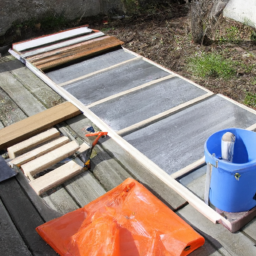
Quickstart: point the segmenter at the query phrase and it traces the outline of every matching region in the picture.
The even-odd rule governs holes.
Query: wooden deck
[[[113,140],[109,139],[96,146],[92,163],[92,171],[84,172],[60,186],[51,190],[39,197],[35,193],[24,176],[20,174],[13,178],[0,184],[0,228],[1,232],[0,255],[55,255],[54,251],[36,234],[35,227],[43,223],[87,204],[119,184],[128,177],[134,178],[143,184],[187,222],[206,239],[206,244],[201,248],[191,254],[192,256],[217,255],[256,255],[256,224],[255,219],[241,231],[234,234],[225,229],[222,225],[214,224],[198,212],[181,197],[143,167],[133,161]],[[63,102],[62,98],[18,61],[10,56],[0,59],[0,128],[4,127]],[[81,115],[61,123],[57,127],[62,133],[81,144],[87,140],[84,136],[85,128],[92,125],[97,129],[91,121],[82,115]],[[187,184],[194,182],[193,186],[197,188],[196,177],[190,179]]]

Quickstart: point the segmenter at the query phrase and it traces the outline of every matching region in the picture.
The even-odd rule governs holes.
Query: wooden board
[[[80,114],[82,112],[70,102],[66,102],[59,105],[44,111],[40,113],[30,117],[26,119],[11,125],[5,128],[0,130],[0,149],[6,148],[22,141],[51,127],[65,120]]]
[[[28,58],[29,62],[30,61],[39,68],[43,70],[55,67],[73,60],[92,55],[100,52],[105,51],[123,44],[124,43],[114,37],[106,36],[100,38],[70,46],[57,50],[38,55]]]
[[[86,26],[84,26],[74,29],[72,29],[49,35],[37,38],[22,42],[14,44],[13,45],[13,49],[17,51],[23,51],[27,49],[33,48],[47,44],[57,41],[63,40],[69,38],[80,35],[90,33],[93,31]]]
[[[34,175],[48,168],[62,160],[74,154],[79,147],[77,143],[74,141],[72,141],[44,155],[25,164],[21,166],[21,168],[25,174],[27,176],[31,178]]]
[[[35,115],[36,114],[45,110],[46,109],[41,102],[36,99],[10,72],[3,72],[5,73],[0,73],[0,86],[14,101],[27,116]]]
[[[30,138],[12,146],[8,148],[7,149],[9,156],[10,159],[13,159],[18,156],[31,149],[43,143],[51,140],[60,136],[60,132],[55,128],[53,128]]]
[[[69,138],[65,136],[63,136],[48,143],[35,149],[24,154],[18,157],[17,157],[8,163],[12,168],[14,165],[19,166],[28,162],[34,159],[51,151],[69,142]]]
[[[33,188],[38,195],[40,195],[53,188],[60,185],[78,174],[82,171],[83,167],[77,164],[73,161],[71,161],[54,170],[30,182],[31,187]]]

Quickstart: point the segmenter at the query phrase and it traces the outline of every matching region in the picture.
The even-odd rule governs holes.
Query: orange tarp
[[[142,185],[133,179],[129,178],[121,184],[96,200],[90,203],[82,208],[67,214],[57,219],[48,222],[40,226],[36,229],[42,238],[59,254],[64,256],[144,256],[166,256],[187,255],[204,244],[204,238],[196,232],[184,221],[151,193]]]

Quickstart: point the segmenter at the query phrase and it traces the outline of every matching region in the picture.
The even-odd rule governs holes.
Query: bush
[[[234,61],[228,59],[224,59],[221,55],[212,53],[202,53],[201,55],[197,55],[189,59],[188,64],[190,70],[193,74],[193,75],[204,78],[207,77],[220,77],[226,79],[230,78],[236,74],[235,66],[235,62],[232,62]]]

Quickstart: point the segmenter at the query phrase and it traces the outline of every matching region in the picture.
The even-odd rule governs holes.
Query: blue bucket
[[[215,133],[209,137],[205,144],[205,157],[206,163],[212,164],[212,172],[209,195],[210,201],[213,205],[221,210],[228,212],[239,212],[248,211],[256,206],[256,133],[246,130],[233,128],[229,128]],[[233,163],[221,160],[221,142],[222,136],[227,132],[232,132],[236,137],[234,148]]]

